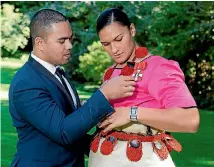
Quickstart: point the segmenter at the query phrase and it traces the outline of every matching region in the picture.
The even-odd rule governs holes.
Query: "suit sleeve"
[[[82,107],[77,110],[66,116],[59,106],[56,103],[53,99],[50,94],[45,88],[34,83],[28,83],[24,82],[19,82],[14,89],[13,94],[13,98],[14,104],[16,109],[25,120],[35,128],[39,131],[53,140],[63,145],[71,144],[85,135],[90,129],[96,125],[103,116],[113,111],[113,109],[105,97],[98,89],[91,97]],[[28,86],[33,85],[35,86]]]

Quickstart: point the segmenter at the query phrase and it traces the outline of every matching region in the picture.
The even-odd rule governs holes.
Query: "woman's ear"
[[[131,22],[130,28],[130,32],[132,37],[134,37],[136,33],[136,29],[134,24],[132,23]]]

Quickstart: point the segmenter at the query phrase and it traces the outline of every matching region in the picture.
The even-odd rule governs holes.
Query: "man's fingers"
[[[124,85],[127,86],[135,86],[136,84],[136,82],[134,81],[124,81]]]
[[[128,86],[124,88],[123,91],[124,94],[129,93],[133,94],[134,90],[135,92],[135,87],[131,86]]]
[[[133,92],[135,89],[136,88],[132,86],[128,86],[124,88],[125,92]]]
[[[126,92],[125,94],[124,92],[124,97],[128,97],[133,95],[135,93],[131,92]]]
[[[130,76],[123,76],[124,80],[127,81],[134,81],[135,80],[134,77]]]
[[[125,88],[121,89],[121,96],[124,97],[132,96],[134,93],[135,87],[131,86],[127,86],[129,87],[123,87]]]

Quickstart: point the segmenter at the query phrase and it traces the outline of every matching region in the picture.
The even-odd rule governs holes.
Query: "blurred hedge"
[[[103,47],[100,42],[94,42],[92,45],[88,46],[88,53],[85,53],[79,57],[80,62],[79,64],[79,68],[77,69],[77,73],[79,73],[84,76],[84,77],[88,82],[92,82],[98,84],[102,83],[101,82],[101,79],[103,76],[104,71],[110,66],[114,63],[113,62],[109,55],[104,51]]]

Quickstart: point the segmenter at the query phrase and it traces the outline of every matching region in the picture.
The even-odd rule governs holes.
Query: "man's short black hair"
[[[63,22],[68,20],[63,14],[55,10],[51,9],[43,9],[39,11],[32,17],[30,24],[30,37],[31,35],[33,46],[34,44],[35,38],[38,37],[44,38],[46,34],[47,31],[50,31],[51,25],[52,24],[60,22]]]

